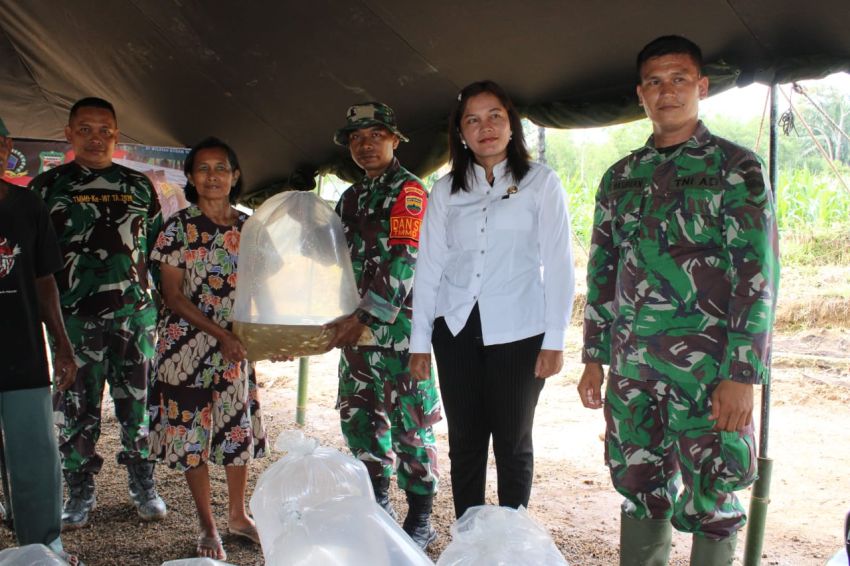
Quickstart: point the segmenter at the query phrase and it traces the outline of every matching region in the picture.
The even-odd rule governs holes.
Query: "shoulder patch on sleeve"
[[[411,245],[418,248],[420,228],[427,204],[427,193],[417,181],[406,181],[403,186],[391,210],[390,217],[390,226],[389,245]]]

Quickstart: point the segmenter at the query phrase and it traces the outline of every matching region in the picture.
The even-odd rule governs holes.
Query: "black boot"
[[[433,542],[437,539],[437,535],[436,530],[432,527],[430,519],[434,495],[421,495],[406,491],[407,500],[409,508],[408,513],[403,524],[403,529],[419,547],[425,550]]]
[[[150,461],[142,461],[134,463],[127,464],[129,493],[140,517],[146,521],[161,520],[166,514],[166,505],[156,492],[153,476],[155,464]]]
[[[371,478],[374,493],[376,501],[390,516],[394,521],[398,521],[398,516],[391,503],[388,495],[390,479],[385,477],[379,478]]]
[[[96,500],[95,493],[94,474],[85,472],[75,472],[63,471],[68,490],[68,497],[64,503],[61,519],[61,531],[77,529],[83,527],[87,524],[90,512],[94,509]]]

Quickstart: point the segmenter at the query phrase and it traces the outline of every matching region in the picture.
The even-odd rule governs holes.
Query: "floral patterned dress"
[[[158,339],[152,377],[154,381],[149,409],[151,418],[151,454],[173,468],[185,471],[209,461],[222,465],[246,465],[252,458],[262,456],[265,450],[265,433],[261,418],[256,380],[252,367],[247,362],[231,363],[223,359],[216,338],[197,329],[163,304],[157,328]],[[204,215],[196,205],[191,205],[171,218],[160,232],[151,259],[184,270],[183,292],[207,317],[228,330],[232,327],[231,317],[237,278],[237,261],[241,228],[248,216],[240,214],[234,226],[218,225]]]

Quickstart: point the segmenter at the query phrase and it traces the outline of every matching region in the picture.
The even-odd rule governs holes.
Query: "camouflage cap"
[[[344,146],[348,146],[348,133],[354,130],[375,126],[382,126],[398,136],[400,140],[405,142],[410,141],[400,131],[396,124],[394,112],[390,107],[385,104],[378,102],[367,102],[349,107],[347,113],[347,124],[336,132],[334,136],[334,142],[339,145]]]
[[[0,119],[0,136],[7,137],[9,136],[9,131],[5,125],[1,117]]]

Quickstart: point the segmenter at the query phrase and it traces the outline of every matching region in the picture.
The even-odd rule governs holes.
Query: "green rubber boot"
[[[641,520],[635,519],[621,512],[620,549],[620,566],[667,566],[672,543],[672,527],[669,520],[661,520],[649,519]]]
[[[733,559],[736,546],[737,535],[735,534],[727,538],[719,540],[711,539],[694,533],[693,538],[690,560],[690,566],[731,566],[733,563]]]

